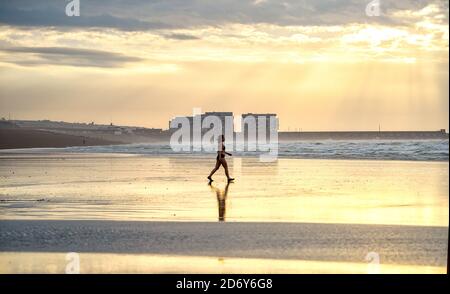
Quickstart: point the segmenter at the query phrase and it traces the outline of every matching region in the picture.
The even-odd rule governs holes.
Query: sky
[[[380,0],[380,14],[370,16],[365,12],[370,0],[165,0],[80,0],[80,16],[66,16],[67,0],[15,0],[0,2],[0,117],[16,119],[46,119],[76,122],[88,122],[166,128],[171,117],[192,114],[193,108],[200,108],[204,111],[231,111],[235,113],[278,113],[281,130],[323,131],[328,130],[378,130],[379,126],[384,130],[435,130],[449,127],[449,14],[448,1],[420,0]]]

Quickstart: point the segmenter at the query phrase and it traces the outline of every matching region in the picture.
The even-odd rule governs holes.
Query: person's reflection
[[[221,221],[225,221],[226,207],[226,201],[228,193],[228,189],[230,184],[230,182],[227,183],[224,189],[221,189],[215,186],[210,182],[209,185],[212,191],[216,193],[216,195],[218,203],[219,216],[218,220]]]

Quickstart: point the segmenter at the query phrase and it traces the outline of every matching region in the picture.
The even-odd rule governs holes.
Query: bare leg
[[[214,168],[211,172],[209,176],[208,175],[208,179],[212,180],[211,179],[212,175],[219,169],[220,165],[221,164],[219,160],[218,161],[217,159],[216,164]]]
[[[228,179],[230,179],[228,168],[228,167],[227,163],[225,159],[223,159],[222,158],[221,163],[225,170],[225,173]]]

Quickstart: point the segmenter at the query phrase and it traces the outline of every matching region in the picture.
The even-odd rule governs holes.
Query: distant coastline
[[[308,132],[279,132],[279,140],[282,141],[314,140],[325,140],[329,139],[340,140],[400,140],[411,139],[415,140],[426,139],[448,139],[449,135],[444,129],[437,131],[330,131]]]
[[[119,142],[104,140],[103,139],[63,134],[60,134],[48,131],[24,129],[10,129],[0,128],[0,149],[42,148],[58,148],[80,146],[95,146],[121,144]]]
[[[135,127],[110,125],[102,125],[77,123],[59,122],[44,120],[35,121],[27,120],[2,120],[0,123],[0,149],[68,147],[114,145],[140,143],[168,143],[174,130],[166,130],[154,128]],[[293,132],[283,131],[278,132],[278,138],[280,142],[291,142],[309,140],[415,140],[448,139],[449,135],[445,129],[433,131],[309,131],[297,131]]]

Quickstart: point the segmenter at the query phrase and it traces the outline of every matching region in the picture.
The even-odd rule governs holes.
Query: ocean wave
[[[282,158],[335,159],[353,159],[400,160],[423,161],[448,161],[449,157],[449,140],[408,140],[376,141],[372,140],[356,141],[347,141],[325,140],[323,141],[306,141],[285,143],[281,142],[278,145],[278,156]],[[154,155],[175,155],[179,154],[200,155],[214,154],[216,152],[198,151],[188,151],[176,152],[167,144],[142,144],[115,145],[109,146],[73,147],[59,149],[59,151],[67,152],[86,153],[110,153],[131,154]],[[251,151],[232,151],[237,146],[227,145],[227,149],[236,156],[256,156],[265,152]]]

